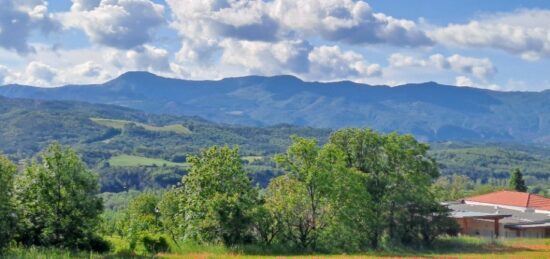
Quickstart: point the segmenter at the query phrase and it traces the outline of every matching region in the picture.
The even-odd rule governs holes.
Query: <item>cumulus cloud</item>
[[[246,41],[225,40],[221,44],[224,50],[221,60],[222,64],[237,65],[246,69],[249,73],[264,74],[273,74],[290,73],[295,74],[308,72],[309,66],[308,55],[313,48],[308,42],[302,41],[285,41],[274,43]]]
[[[285,26],[288,30],[308,35],[317,36],[318,33],[327,40],[345,42],[351,44],[370,44],[383,43],[401,46],[420,46],[431,45],[433,42],[423,31],[419,30],[414,21],[393,18],[382,13],[374,13],[371,7],[364,1],[342,0],[334,0],[330,1],[322,0],[276,0],[272,2],[270,13]]]
[[[459,73],[472,75],[481,80],[488,80],[494,77],[497,71],[497,69],[489,59],[485,58],[479,58],[467,57],[456,54],[446,57],[440,54],[435,54],[426,59],[418,58],[400,53],[394,53],[388,58],[389,65],[396,68],[409,67],[424,67],[435,68],[443,70],[450,70]]]
[[[103,72],[103,68],[98,64],[92,61],[89,61],[75,66],[74,71],[76,74],[85,77],[99,77],[101,76]]]
[[[0,65],[0,85],[4,85],[5,84],[10,83],[10,81],[9,79],[12,73],[7,67]]]
[[[58,28],[58,23],[53,20],[48,12],[47,3],[48,2],[39,0],[28,1],[2,0],[0,3],[2,6],[0,9],[0,47],[13,50],[20,54],[24,54],[35,51],[27,42],[28,37],[33,30],[38,30],[46,34]]]
[[[60,19],[65,27],[82,29],[94,43],[121,49],[128,49],[141,46],[151,40],[154,29],[158,27],[165,22],[164,17],[164,5],[156,4],[149,0],[101,0],[98,4],[98,1],[86,0],[74,0],[70,12],[60,15]]]
[[[166,0],[174,19],[170,26],[178,31],[182,39],[181,47],[171,65],[174,71],[185,71],[186,75],[190,69],[181,69],[187,64],[200,65],[202,69],[223,69],[234,72],[236,67],[251,74],[291,74],[314,80],[329,80],[374,77],[382,75],[382,68],[378,65],[367,62],[361,54],[334,46],[315,46],[306,39],[313,38],[320,38],[330,42],[341,42],[352,45],[375,44],[379,43],[402,46],[425,46],[434,43],[411,21],[398,19],[379,13],[375,13],[365,1],[341,0],[322,1],[318,0],[252,0],[248,1],[224,0],[195,1],[191,0]]]
[[[248,41],[230,40],[224,40],[221,45],[224,49],[221,61],[223,65],[237,66],[252,74],[272,75],[277,74],[288,74],[297,75],[310,80],[329,80],[348,79],[352,78],[359,79],[380,76],[382,72],[381,67],[377,64],[371,64],[366,61],[362,55],[352,51],[343,51],[337,46],[323,46],[315,47],[306,41],[283,41],[275,43]]]
[[[328,40],[339,41],[355,44],[387,43],[402,46],[417,46],[432,45],[432,41],[413,21],[394,18],[381,13],[375,13],[365,1],[341,0],[275,0],[271,1],[261,0],[240,1],[232,0],[214,0],[206,1],[184,0],[166,0],[176,19],[174,27],[188,37],[227,37],[237,39],[253,41],[275,41],[282,38],[287,39],[297,34],[306,35],[321,36]]]
[[[316,47],[308,56],[310,63],[309,77],[317,78],[323,80],[330,80],[352,78],[359,78],[380,76],[382,73],[381,67],[377,64],[368,64],[361,55],[352,51],[343,51],[337,46],[322,46],[320,47]]]
[[[31,61],[28,65],[23,76],[22,76],[25,83],[33,85],[46,86],[50,85],[55,82],[58,73],[57,69],[43,63],[35,61]]]
[[[524,9],[513,12],[503,13],[482,17],[465,24],[451,24],[445,27],[436,29],[429,33],[431,37],[438,42],[446,45],[453,46],[476,48],[490,48],[499,49],[514,54],[520,55],[523,59],[531,61],[537,60],[543,57],[550,57],[550,22],[550,10],[528,10]]]
[[[101,1],[102,0],[72,0],[71,12],[72,11],[76,12],[83,11],[90,11],[94,9],[100,5]]]
[[[144,70],[154,72],[165,72],[170,70],[169,58],[169,54],[167,50],[148,45],[141,47],[126,51],[113,51],[108,54],[108,57],[112,64],[119,68],[127,70]]]
[[[458,86],[466,86],[470,87],[474,85],[473,81],[468,77],[464,76],[459,76],[455,78],[455,85]]]
[[[214,38],[225,37],[245,40],[262,41],[273,41],[277,38],[278,24],[274,19],[270,17],[266,11],[269,4],[261,0],[249,1],[221,0],[200,1],[190,0],[166,0],[169,5],[176,20],[174,27],[179,30],[185,36],[189,38],[199,37],[200,38]]]

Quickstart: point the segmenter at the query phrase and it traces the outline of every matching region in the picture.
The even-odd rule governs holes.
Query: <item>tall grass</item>
[[[5,258],[36,259],[61,259],[84,258],[105,258],[101,255],[93,252],[87,252],[71,251],[63,249],[53,248],[31,247],[14,247],[16,248],[9,249],[5,255],[0,255],[1,258]]]

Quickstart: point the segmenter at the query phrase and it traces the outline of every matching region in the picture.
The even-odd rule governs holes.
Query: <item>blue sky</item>
[[[291,74],[309,81],[326,81],[349,80],[371,84],[397,85],[412,82],[436,81],[445,84],[509,91],[538,91],[550,88],[547,70],[550,64],[550,1],[512,1],[490,0],[479,1],[425,0],[412,1],[390,0],[245,0],[68,0],[52,1],[38,0],[8,0],[0,12],[0,84],[19,83],[46,87],[79,83],[101,83],[129,70],[143,70],[170,77],[192,79],[217,79],[230,76]]]

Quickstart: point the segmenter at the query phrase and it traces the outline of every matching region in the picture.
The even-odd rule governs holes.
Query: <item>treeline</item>
[[[428,146],[418,142],[411,136],[394,134],[382,135],[367,129],[345,129],[333,133],[327,143],[321,146],[315,139],[294,137],[286,153],[277,155],[274,160],[284,174],[272,179],[264,190],[254,186],[245,169],[238,148],[215,146],[201,151],[199,155],[186,158],[191,165],[189,174],[183,177],[180,185],[164,192],[161,196],[146,192],[134,198],[121,217],[112,218],[100,225],[101,202],[97,197],[97,177],[85,169],[73,151],[54,145],[44,152],[41,163],[34,163],[13,181],[16,170],[5,158],[0,169],[5,190],[11,190],[3,201],[1,217],[18,223],[2,223],[16,228],[6,228],[2,236],[4,246],[12,242],[28,245],[52,246],[82,249],[97,249],[103,247],[98,235],[117,235],[130,242],[130,250],[142,245],[150,252],[167,251],[169,242],[177,245],[187,241],[208,244],[222,244],[228,246],[251,245],[263,247],[281,247],[289,251],[356,252],[397,245],[418,246],[430,246],[437,237],[444,234],[456,234],[458,227],[448,216],[449,210],[439,204],[432,183],[439,175],[436,162],[427,155]]]
[[[455,222],[448,218],[448,210],[437,202],[436,192],[431,183],[439,175],[436,163],[426,155],[429,146],[417,142],[413,137],[394,134],[381,135],[369,130],[357,129],[346,129],[334,133],[327,144],[320,146],[316,140],[295,137],[287,152],[276,156],[274,160],[285,173],[271,180],[266,189],[260,189],[253,186],[243,167],[238,148],[214,147],[204,150],[197,156],[190,156],[191,169],[188,175],[184,176],[179,187],[171,189],[160,196],[153,193],[144,193],[133,200],[123,216],[114,221],[106,230],[110,234],[117,234],[130,241],[132,249],[141,242],[144,246],[157,239],[157,247],[163,247],[167,237],[176,244],[189,241],[230,246],[251,244],[263,247],[282,247],[287,251],[356,252],[391,246],[430,246],[437,237],[444,234],[456,234],[458,228]]]

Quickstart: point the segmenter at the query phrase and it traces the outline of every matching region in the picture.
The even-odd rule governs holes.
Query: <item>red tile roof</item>
[[[485,203],[500,205],[522,207],[534,208],[539,209],[550,210],[550,198],[546,198],[539,195],[521,192],[509,191],[500,191],[491,193],[477,196],[470,197],[463,199],[466,201]]]

